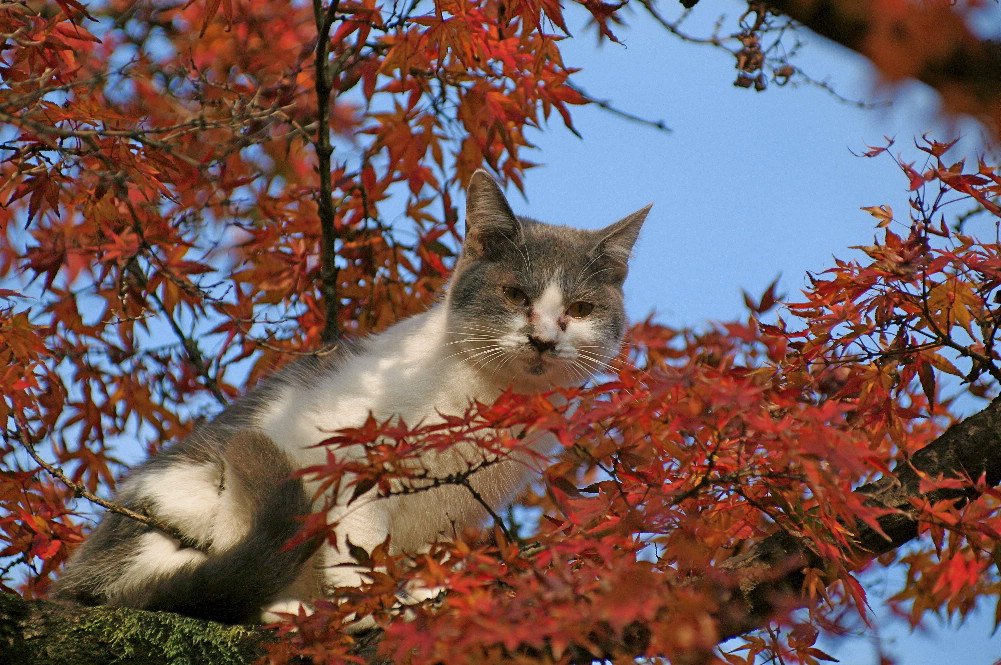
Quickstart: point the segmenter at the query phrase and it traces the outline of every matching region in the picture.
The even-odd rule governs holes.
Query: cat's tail
[[[239,497],[240,505],[231,511],[216,507],[214,520],[235,519],[234,510],[251,518],[245,536],[237,543],[220,551],[208,544],[208,553],[178,546],[177,541],[130,518],[109,513],[81,549],[57,584],[55,597],[89,605],[108,604],[158,611],[166,611],[230,624],[258,622],[265,607],[300,578],[304,564],[314,554],[322,539],[316,537],[291,547],[287,544],[298,535],[303,523],[298,518],[313,511],[301,479],[291,478],[292,468],[287,458],[264,433],[249,429],[234,433],[214,460],[205,460],[224,468],[227,487],[219,486],[219,496],[228,491],[230,497]],[[140,477],[147,477],[139,485],[151,486],[164,471],[182,468],[200,451],[183,446],[162,456],[140,471]]]

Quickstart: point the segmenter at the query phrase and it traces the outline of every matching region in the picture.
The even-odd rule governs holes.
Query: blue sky
[[[639,317],[654,309],[673,324],[695,325],[707,319],[728,319],[741,313],[740,288],[759,293],[780,273],[785,293],[794,294],[804,285],[804,274],[833,265],[832,255],[849,256],[851,245],[872,244],[875,220],[859,207],[886,203],[903,212],[906,208],[906,181],[889,158],[867,159],[852,155],[893,136],[909,160],[921,156],[913,147],[914,137],[938,128],[935,136],[946,136],[949,129],[936,122],[937,99],[918,85],[910,86],[889,105],[865,111],[840,102],[828,93],[814,87],[771,87],[764,94],[733,87],[733,58],[720,51],[679,42],[637,17],[634,29],[621,31],[625,46],[607,45],[596,51],[589,34],[564,44],[566,62],[583,68],[576,81],[594,97],[614,99],[617,105],[641,116],[665,120],[674,132],[666,134],[615,118],[595,107],[572,109],[581,140],[561,128],[555,113],[548,130],[536,137],[539,153],[530,156],[547,166],[531,170],[526,178],[526,202],[511,196],[515,209],[547,221],[598,227],[653,201],[655,205],[637,248],[629,296],[630,312]],[[795,61],[817,78],[828,78],[844,96],[869,100],[881,98],[864,58],[803,33],[809,39],[805,56]],[[974,147],[980,145],[973,122],[959,126]],[[735,15],[738,4],[724,3]],[[711,21],[717,16],[699,5]]]
[[[525,199],[509,194],[516,212],[552,222],[595,228],[611,222],[651,202],[655,204],[638,244],[627,287],[628,311],[636,319],[655,311],[658,319],[673,326],[698,326],[708,320],[723,321],[745,316],[741,289],[758,295],[779,275],[781,292],[796,300],[807,274],[833,266],[833,257],[854,258],[850,245],[872,245],[876,221],[859,207],[887,204],[905,218],[907,182],[890,158],[867,159],[853,156],[891,136],[905,160],[921,159],[913,140],[926,132],[942,140],[958,133],[964,137],[958,149],[974,154],[986,147],[976,123],[941,119],[936,96],[915,83],[889,93],[881,88],[864,58],[804,32],[805,50],[794,62],[816,79],[826,79],[845,97],[867,101],[892,100],[892,104],[866,109],[854,107],[815,87],[770,87],[764,94],[734,87],[733,58],[722,51],[681,43],[637,15],[632,28],[617,31],[625,43],[594,49],[594,37],[582,31],[562,46],[566,64],[583,68],[576,82],[596,98],[613,100],[619,107],[645,117],[664,120],[673,131],[667,135],[617,118],[595,107],[574,109],[575,125],[583,140],[562,129],[555,113],[548,130],[533,137],[540,150],[528,158],[546,165],[527,173]],[[990,637],[994,607],[990,605],[960,630],[933,621],[914,634],[900,622],[822,646],[843,663],[879,663],[874,641],[880,639],[902,665],[992,665],[1001,655],[1001,636]],[[699,4],[695,9],[703,25],[711,25],[721,11],[735,19],[743,9],[737,2]],[[894,572],[869,575],[871,601],[881,615],[877,590],[895,585]]]

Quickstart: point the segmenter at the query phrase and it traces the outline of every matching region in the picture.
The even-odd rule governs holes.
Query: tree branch
[[[600,100],[592,97],[584,90],[580,87],[571,83],[567,83],[568,87],[587,99],[592,104],[611,114],[627,121],[635,123],[666,133],[672,133],[673,131],[664,120],[654,120],[640,116],[615,106],[610,100]]]
[[[110,511],[135,520],[160,531],[177,540],[182,547],[205,551],[204,547],[196,541],[188,537],[172,526],[160,520],[145,510],[141,513],[132,510],[119,504],[106,500],[88,490],[82,485],[73,481],[59,468],[45,461],[36,451],[32,435],[15,418],[16,428],[14,435],[31,458],[44,470],[51,476],[73,491],[74,495],[85,499]]]
[[[324,303],[325,325],[321,340],[327,344],[336,342],[340,336],[338,291],[337,286],[338,270],[335,263],[338,238],[335,223],[336,213],[332,198],[331,161],[333,150],[330,140],[329,107],[331,98],[331,74],[328,69],[330,33],[339,5],[339,0],[330,0],[330,4],[324,9],[322,0],[313,0],[314,19],[317,29],[317,41],[315,53],[315,83],[317,102],[317,135],[314,144],[318,160],[319,193],[318,210],[321,232],[321,287]]]
[[[856,543],[853,553],[860,567],[875,557],[893,550],[918,536],[919,519],[912,502],[917,499],[933,502],[949,499],[972,500],[978,495],[972,485],[963,490],[940,489],[925,493],[920,492],[921,478],[953,478],[984,479],[989,487],[1001,484],[1001,398],[997,398],[983,411],[954,425],[933,442],[896,467],[892,474],[857,489],[856,493],[865,496],[870,503],[893,510],[877,520],[886,537],[868,525],[860,523],[855,525]],[[802,586],[804,568],[823,568],[823,561],[806,543],[784,532],[778,532],[755,544],[747,550],[724,563],[721,568],[733,576],[733,589],[723,591],[722,606],[728,608],[718,616],[720,641],[762,627],[779,599],[787,601],[790,595],[798,595]]]
[[[24,665],[47,665],[51,663],[71,663],[75,665],[102,665],[113,662],[119,665],[147,665],[189,663],[204,665],[253,663],[263,655],[262,644],[275,638],[269,632],[251,627],[222,625],[163,612],[156,613],[122,608],[102,607],[85,608],[47,601],[23,599],[11,593],[0,593],[0,662]]]
[[[949,3],[909,3],[901,14],[892,17],[882,4],[851,0],[765,0],[765,4],[774,13],[786,15],[818,34],[865,56],[890,80],[913,78],[926,84],[940,93],[946,105],[953,111],[969,114],[989,123],[996,133],[1001,125],[1001,42],[979,39],[968,27],[961,13]],[[935,40],[927,40],[929,30]]]

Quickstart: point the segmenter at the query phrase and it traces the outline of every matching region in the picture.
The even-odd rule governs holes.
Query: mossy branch
[[[42,600],[26,600],[9,593],[0,593],[0,663],[23,665],[49,665],[56,662],[77,665],[159,665],[250,665],[264,654],[263,644],[274,639],[270,632],[259,628],[223,625],[170,614],[109,607],[84,608]]]

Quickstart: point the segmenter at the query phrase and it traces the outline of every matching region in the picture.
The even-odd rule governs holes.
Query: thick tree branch
[[[916,453],[910,460],[897,466],[890,475],[859,488],[856,492],[866,496],[872,504],[895,511],[877,520],[887,538],[868,525],[857,523],[855,555],[860,564],[899,547],[917,536],[919,522],[912,502],[917,499],[933,502],[948,499],[973,499],[977,495],[971,485],[965,490],[935,490],[925,493],[920,492],[921,478],[955,478],[984,479],[989,487],[1001,484],[1001,398],[997,398],[983,411],[951,427],[936,440]],[[722,568],[734,576],[734,590],[724,592],[724,607],[729,608],[719,616],[720,639],[726,639],[761,627],[778,600],[800,592],[803,580],[803,568],[823,568],[823,561],[805,543],[781,531],[757,543],[746,551],[724,563]]]
[[[887,10],[887,5],[856,0],[764,0],[772,12],[788,16],[816,33],[865,56],[890,80],[913,78],[926,84],[941,94],[944,102],[950,110],[969,114],[989,123],[996,133],[1001,126],[1001,42],[979,39],[970,29],[954,3],[904,3],[897,14]]]
[[[8,593],[0,593],[0,662],[21,665],[48,665],[54,663],[81,665],[104,665],[108,663],[123,665],[148,665],[186,663],[198,663],[202,665],[253,664],[263,653],[262,644],[273,637],[264,630],[240,626],[226,626],[172,614],[106,607],[84,608],[47,601],[29,601]]]

